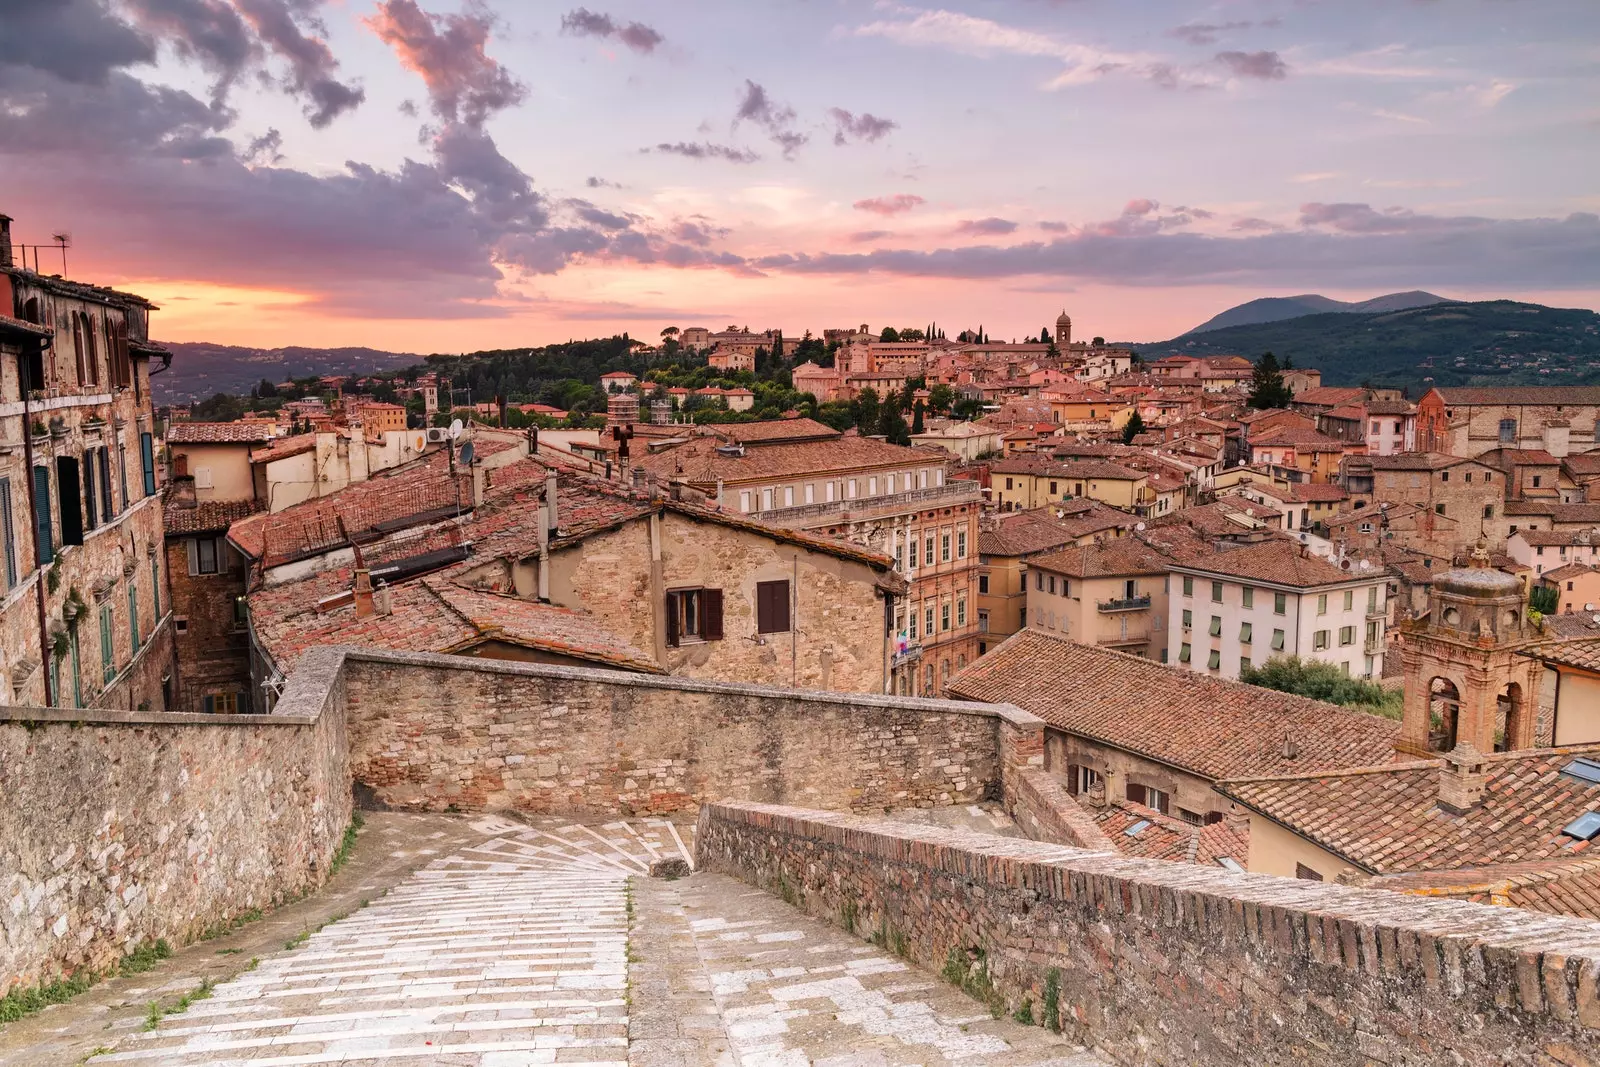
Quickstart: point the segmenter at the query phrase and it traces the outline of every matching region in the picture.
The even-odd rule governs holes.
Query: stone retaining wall
[[[508,809],[569,814],[660,813],[694,809],[705,801],[726,798],[794,803],[820,809],[873,811],[964,803],[999,794],[1008,762],[1042,760],[1042,722],[1006,705],[790,690],[550,665],[512,664],[426,654],[352,652],[346,661],[352,774],[376,802],[406,809]]]
[[[338,657],[320,653],[305,657],[276,716],[220,716],[18,707],[0,707],[0,994],[86,968],[106,969],[143,941],[163,938],[178,945],[243,911],[269,905],[320,885],[352,814]]]
[[[1027,1003],[1034,1020],[1056,1017],[1068,1032],[1126,1063],[1198,1067],[1293,1064],[1579,1065],[1600,1062],[1600,923],[1499,908],[1115,856],[1026,841],[991,839],[852,816],[764,805],[720,803],[702,808],[696,844],[700,869],[723,872],[794,901],[810,914],[895,946],[921,965],[951,971],[1008,1013]]]

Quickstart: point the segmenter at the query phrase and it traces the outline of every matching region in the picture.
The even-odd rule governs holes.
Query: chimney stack
[[[365,568],[360,568],[355,571],[354,578],[353,598],[358,617],[368,617],[374,615],[374,594],[369,571]]]
[[[372,606],[376,615],[385,616],[391,615],[393,611],[392,600],[392,588],[388,583],[379,581],[372,595]]]
[[[546,474],[544,495],[546,528],[552,535],[559,530],[558,491],[558,479],[557,472],[553,469],[549,469]]]
[[[632,485],[635,490],[643,491],[649,489],[649,480],[648,473],[644,467],[636,466],[631,469],[631,475]]]
[[[9,268],[13,266],[13,247],[11,235],[11,227],[12,217],[0,213],[0,268]]]
[[[1477,807],[1482,802],[1486,787],[1485,757],[1469,742],[1462,742],[1443,757],[1444,762],[1439,771],[1438,806],[1450,814],[1461,815]]]

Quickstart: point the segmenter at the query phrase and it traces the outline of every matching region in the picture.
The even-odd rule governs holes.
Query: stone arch
[[[1429,713],[1427,747],[1431,752],[1448,752],[1454,748],[1458,739],[1461,704],[1460,690],[1451,679],[1441,676],[1435,676],[1428,682],[1428,709]]]
[[[1521,684],[1511,681],[1496,698],[1496,713],[1493,752],[1507,752],[1518,746],[1525,727],[1523,718],[1527,712],[1525,698]]]

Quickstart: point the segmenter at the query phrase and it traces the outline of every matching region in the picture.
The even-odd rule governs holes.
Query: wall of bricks
[[[274,717],[201,715],[0,707],[0,994],[85,968],[106,969],[143,941],[163,937],[176,946],[249,908],[263,907],[321,884],[350,816],[351,806],[337,657],[308,654]]]
[[[1242,1064],[1572,1065],[1600,1063],[1600,924],[1504,908],[1406,897],[1382,892],[1115,856],[1022,841],[990,839],[848,815],[760,805],[714,804],[702,808],[696,845],[699,869],[728,873],[768,892],[782,889],[809,914],[868,936],[881,931],[920,965],[940,971],[953,959],[969,974],[985,971],[1005,1012],[1027,1003],[1035,1020],[1050,1019],[1047,991],[1059,987],[1058,1018],[1065,1031],[1129,1064],[1235,1067]]]
[[[377,802],[408,809],[496,808],[565,813],[655,813],[693,809],[704,801],[730,797],[840,810],[864,810],[966,803],[998,793],[1002,771],[1000,725],[1012,719],[1025,735],[1043,734],[1037,718],[998,705],[789,690],[545,665],[494,663],[434,655],[362,652],[346,660],[352,772]],[[1042,736],[1032,743],[1042,759]]]

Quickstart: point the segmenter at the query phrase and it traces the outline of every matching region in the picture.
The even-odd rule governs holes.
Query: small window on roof
[[[1588,841],[1600,834],[1600,813],[1590,811],[1580,816],[1562,828],[1561,834],[1579,841]]]
[[[1577,758],[1563,767],[1560,773],[1565,776],[1570,777],[1591,785],[1600,784],[1600,762],[1585,758]]]
[[[1151,825],[1150,820],[1139,820],[1127,828],[1124,832],[1125,836],[1132,837],[1136,836]]]

